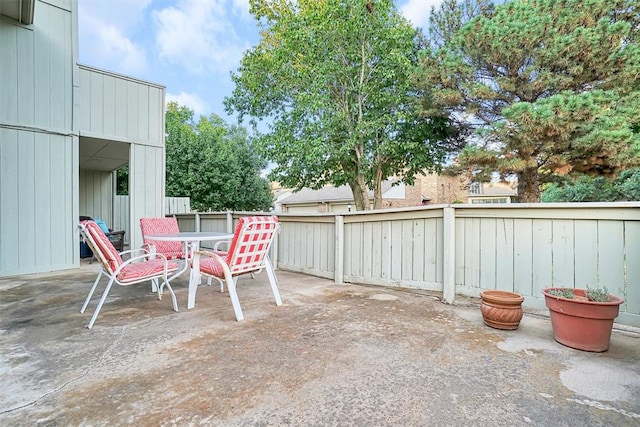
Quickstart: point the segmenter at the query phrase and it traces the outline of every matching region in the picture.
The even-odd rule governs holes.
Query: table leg
[[[191,309],[195,307],[195,300],[197,289],[201,279],[199,272],[199,260],[196,260],[195,256],[195,252],[199,249],[199,245],[197,241],[195,242],[191,242],[191,254],[193,262],[193,265],[191,269],[190,274],[188,292],[188,296],[187,309]]]

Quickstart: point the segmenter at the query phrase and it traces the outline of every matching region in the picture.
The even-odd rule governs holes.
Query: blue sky
[[[164,85],[166,89],[166,101],[175,101],[192,109],[197,117],[201,115],[217,114],[230,123],[236,121],[224,112],[223,97],[230,95],[233,89],[230,73],[236,70],[245,51],[259,42],[258,30],[253,18],[249,13],[249,0],[78,0],[79,50],[79,61],[83,64]],[[416,26],[427,28],[429,11],[432,5],[439,4],[441,0],[396,0],[396,4],[402,14]]]

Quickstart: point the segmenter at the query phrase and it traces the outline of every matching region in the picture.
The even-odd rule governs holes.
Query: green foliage
[[[607,287],[599,288],[591,288],[587,285],[587,289],[585,292],[586,297],[589,301],[600,302],[608,302],[610,298],[610,294]],[[557,288],[548,290],[547,293],[554,296],[570,299],[576,299],[577,296],[572,288]],[[582,299],[582,296],[578,297]]]
[[[397,176],[410,184],[416,174],[429,170],[438,170],[456,136],[446,115],[435,114],[424,117],[418,116],[418,95],[410,79],[410,72],[417,64],[421,41],[420,35],[397,11],[392,0],[327,0],[323,1],[311,0],[251,0],[251,11],[262,27],[260,43],[245,53],[240,68],[233,76],[236,86],[232,96],[225,100],[227,111],[251,118],[253,124],[261,120],[270,121],[269,129],[256,140],[256,144],[275,165],[270,177],[292,188],[319,188],[327,184],[339,185],[348,184],[353,192],[356,209],[367,209],[367,188],[375,190],[374,207],[381,208],[381,183],[386,177]]]
[[[121,168],[116,171],[116,195],[128,195],[128,174],[129,170],[128,165]]]
[[[557,182],[552,183],[545,185],[541,197],[542,202],[599,202],[622,201],[640,201],[640,168],[634,168],[622,171],[615,179],[612,179],[601,176],[596,177],[583,175],[573,179],[566,177]]]
[[[574,293],[573,289],[567,288],[560,288],[556,289],[551,289],[547,292],[551,295],[569,299],[573,299],[574,297]]]
[[[272,206],[272,197],[266,180],[260,176],[260,172],[265,166],[264,160],[257,155],[244,128],[227,125],[219,116],[201,117],[196,124],[193,119],[193,112],[186,107],[170,102],[167,107],[166,116],[166,131],[168,135],[166,143],[166,196],[190,196],[192,208],[203,211],[241,210],[245,211],[260,210],[269,210]]]
[[[587,287],[586,295],[590,301],[599,302],[608,302],[610,298],[610,294],[607,287],[599,288],[591,288]]]
[[[612,176],[640,161],[640,136],[637,131],[640,112],[639,92],[640,52],[637,35],[640,22],[637,0],[515,0],[495,7],[479,1],[461,3],[446,1],[431,21],[442,28],[452,27],[455,34],[436,40],[426,52],[418,79],[421,88],[427,91],[431,107],[447,109],[475,125],[480,140],[475,150],[466,150],[458,161],[469,170],[488,176],[494,171],[518,175],[520,201],[539,202],[540,185],[571,173]],[[469,13],[477,16],[460,26]]]

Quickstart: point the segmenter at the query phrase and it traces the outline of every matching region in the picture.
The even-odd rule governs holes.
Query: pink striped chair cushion
[[[159,276],[163,275],[164,265],[164,260],[160,259],[154,259],[148,261],[130,264],[125,266],[120,272],[117,277],[119,281],[125,283],[130,282],[134,282],[142,278],[148,277]],[[179,264],[175,262],[168,262],[167,273],[171,273],[179,269]]]
[[[206,274],[220,278],[224,280],[224,271],[222,265],[215,258],[207,257],[200,257],[200,271]],[[214,252],[224,258],[227,256],[227,252],[214,251]]]
[[[99,253],[95,254],[105,266],[110,273],[113,273],[123,262],[122,258],[111,242],[99,226],[93,220],[89,220],[85,221],[82,221],[91,237],[94,241],[97,247],[93,248]]]
[[[165,217],[161,218],[140,218],[140,225],[145,245],[155,245],[156,252],[164,255],[169,259],[178,259],[184,257],[181,242],[158,241],[149,239],[143,236],[158,234],[172,234],[180,232],[177,220],[175,217]]]

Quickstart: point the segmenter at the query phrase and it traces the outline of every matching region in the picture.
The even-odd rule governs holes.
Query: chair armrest
[[[114,273],[117,276],[124,267],[134,262],[139,260],[148,259],[153,254],[146,253],[138,256],[133,256],[124,262],[118,267]],[[166,257],[162,254],[155,254],[155,258],[162,258],[164,263],[164,269],[167,270],[168,266],[168,261]],[[125,251],[128,252],[139,251],[139,249],[136,250],[129,251]]]
[[[119,252],[120,255],[132,253],[131,254],[138,252],[142,252],[144,256],[145,255],[150,255],[151,253],[150,251],[143,247],[139,248],[133,249],[131,249],[124,251]]]
[[[230,240],[220,240],[215,242],[213,249],[215,251],[222,252],[226,252],[219,249],[221,245],[226,244],[230,244],[232,240],[233,239],[228,239]]]

